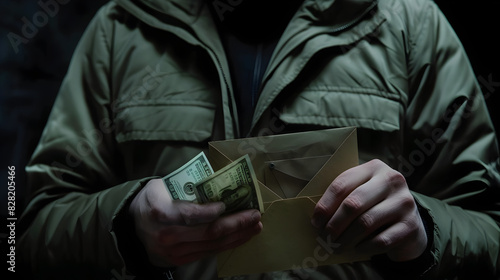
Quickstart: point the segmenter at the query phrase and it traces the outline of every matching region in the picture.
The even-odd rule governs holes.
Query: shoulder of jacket
[[[402,26],[403,29],[414,35],[416,35],[427,28],[429,23],[429,17],[433,17],[435,14],[440,12],[438,7],[433,0],[378,0],[378,9],[387,19],[389,21],[398,26]]]
[[[431,6],[436,6],[434,1],[432,0],[378,0],[378,3],[379,7],[384,8],[388,8],[390,9],[395,7],[399,7],[407,11],[415,13],[419,13],[427,9]]]
[[[407,22],[411,22],[418,25],[418,21],[427,16],[431,10],[432,11],[438,10],[437,6],[433,0],[378,0],[378,9],[386,14],[393,15],[401,18]]]
[[[94,17],[94,20],[98,21],[99,23],[103,24],[108,21],[123,20],[129,17],[130,15],[127,11],[114,1],[110,1],[99,8]]]

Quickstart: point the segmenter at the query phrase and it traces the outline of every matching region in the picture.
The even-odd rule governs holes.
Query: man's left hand
[[[386,254],[392,261],[407,261],[417,258],[424,252],[427,245],[427,238],[424,226],[415,201],[409,190],[404,176],[379,160],[374,160],[350,169],[341,174],[333,181],[315,207],[312,222],[317,228],[324,229],[333,242],[340,244],[340,248],[353,247],[360,253],[371,255]]]

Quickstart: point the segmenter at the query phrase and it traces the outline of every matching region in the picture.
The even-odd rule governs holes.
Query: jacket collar
[[[225,7],[232,7],[230,2],[237,3],[239,1],[217,0],[208,1],[204,0],[113,0],[119,5],[123,7],[137,17],[143,21],[145,17],[153,15],[159,20],[162,15],[172,17],[183,23],[190,24],[198,19],[203,13],[201,12],[206,4],[215,4],[226,5]],[[352,21],[370,6],[377,2],[376,0],[304,0],[304,3],[296,15],[310,21],[315,25],[326,25],[337,28]],[[252,1],[250,0],[238,0],[241,1]]]
[[[362,13],[367,10],[372,6],[376,4],[378,0],[315,0],[313,1],[305,1],[310,5],[305,5],[303,11],[303,17],[307,18],[316,25],[328,26],[333,29],[337,29],[355,20],[364,14]]]
[[[157,15],[163,14],[172,16],[183,22],[190,23],[195,20],[199,17],[200,11],[203,6],[204,2],[203,0],[115,0],[118,4],[122,4],[126,2],[132,2],[139,6],[142,4],[150,8],[158,13]]]

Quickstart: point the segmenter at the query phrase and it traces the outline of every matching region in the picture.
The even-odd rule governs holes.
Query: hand
[[[146,185],[136,196],[129,207],[129,211],[134,218],[137,235],[143,244],[152,264],[160,267],[179,266],[205,257],[215,253],[239,246],[261,231],[262,226],[260,213],[256,210],[248,210],[221,217],[220,216],[226,208],[222,202],[199,204],[183,201],[173,201],[167,191],[161,179],[150,180]]]
[[[392,169],[380,160],[374,160],[350,169],[341,174],[333,181],[317,204],[315,208],[312,220],[313,225],[319,228],[323,228],[330,237],[332,242],[340,244],[341,248],[354,247],[358,252],[370,255],[386,253],[392,261],[408,261],[416,258],[423,253],[427,245],[427,238],[424,226],[415,201],[409,190],[403,175]]]

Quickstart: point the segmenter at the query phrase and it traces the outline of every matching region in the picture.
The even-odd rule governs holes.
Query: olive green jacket
[[[17,243],[20,262],[27,264],[36,275],[54,279],[58,276],[76,279],[138,279],[152,271],[134,237],[127,211],[128,203],[149,179],[168,174],[208,147],[208,141],[334,127],[357,126],[360,163],[377,157],[404,174],[426,220],[431,238],[427,255],[431,258],[401,272],[434,279],[499,274],[500,235],[499,152],[494,130],[480,89],[460,42],[435,4],[428,0],[306,0],[289,24],[277,45],[264,76],[250,135],[241,135],[238,126],[238,116],[227,59],[207,5],[226,3],[222,14],[231,12],[242,1],[150,0],[115,0],[102,8],[93,19],[78,45],[43,135],[27,169],[32,198],[22,218]],[[385,274],[407,265],[373,261],[251,276],[260,279],[379,279]],[[176,269],[175,279],[216,279],[214,257]]]

